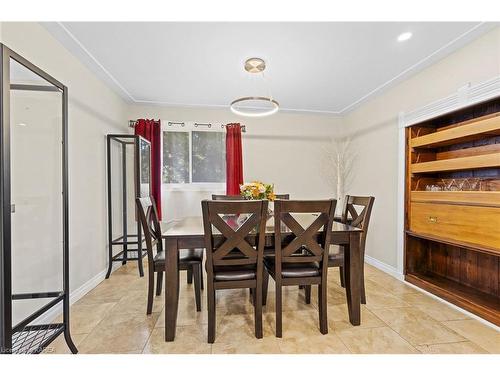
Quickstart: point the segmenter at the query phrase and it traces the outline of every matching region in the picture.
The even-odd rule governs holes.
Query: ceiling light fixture
[[[238,115],[248,117],[262,117],[269,116],[279,111],[279,103],[269,95],[268,97],[264,96],[250,96],[238,98],[231,102],[230,107],[232,112]],[[251,58],[245,61],[244,69],[249,73],[254,74],[261,74],[265,83],[264,71],[266,67],[266,64],[264,60],[260,58]],[[256,104],[251,107],[250,103]],[[261,108],[263,104],[265,108]]]
[[[401,34],[400,34],[397,39],[400,42],[406,41],[410,39],[412,37],[412,33],[410,32],[405,32]]]

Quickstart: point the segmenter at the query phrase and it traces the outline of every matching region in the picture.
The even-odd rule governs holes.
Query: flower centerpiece
[[[240,185],[240,193],[242,197],[248,200],[261,200],[266,199],[270,201],[274,201],[275,199],[274,188],[274,184],[267,184],[257,181],[246,183]]]

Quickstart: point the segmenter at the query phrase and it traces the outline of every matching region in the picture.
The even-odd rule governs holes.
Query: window
[[[163,183],[168,184],[211,183],[224,183],[226,179],[225,144],[225,132],[197,130],[168,130],[163,131]]]
[[[163,134],[163,183],[190,183],[189,160],[189,133],[185,132],[165,131]]]
[[[221,132],[208,132],[192,131],[192,182],[200,182],[221,183],[226,181],[225,143],[225,134]]]

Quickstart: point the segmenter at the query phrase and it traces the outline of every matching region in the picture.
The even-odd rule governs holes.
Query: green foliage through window
[[[163,132],[163,183],[224,183],[226,179],[225,146],[225,133],[221,132],[203,131],[182,132],[170,131]]]

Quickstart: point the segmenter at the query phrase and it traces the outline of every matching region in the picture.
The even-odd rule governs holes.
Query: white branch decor
[[[331,142],[328,147],[324,148],[324,153],[323,168],[323,173],[329,185],[333,190],[338,202],[337,207],[342,208],[341,202],[352,183],[353,174],[352,173],[352,167],[356,156],[352,149],[351,139],[347,137],[345,138],[332,138]]]

